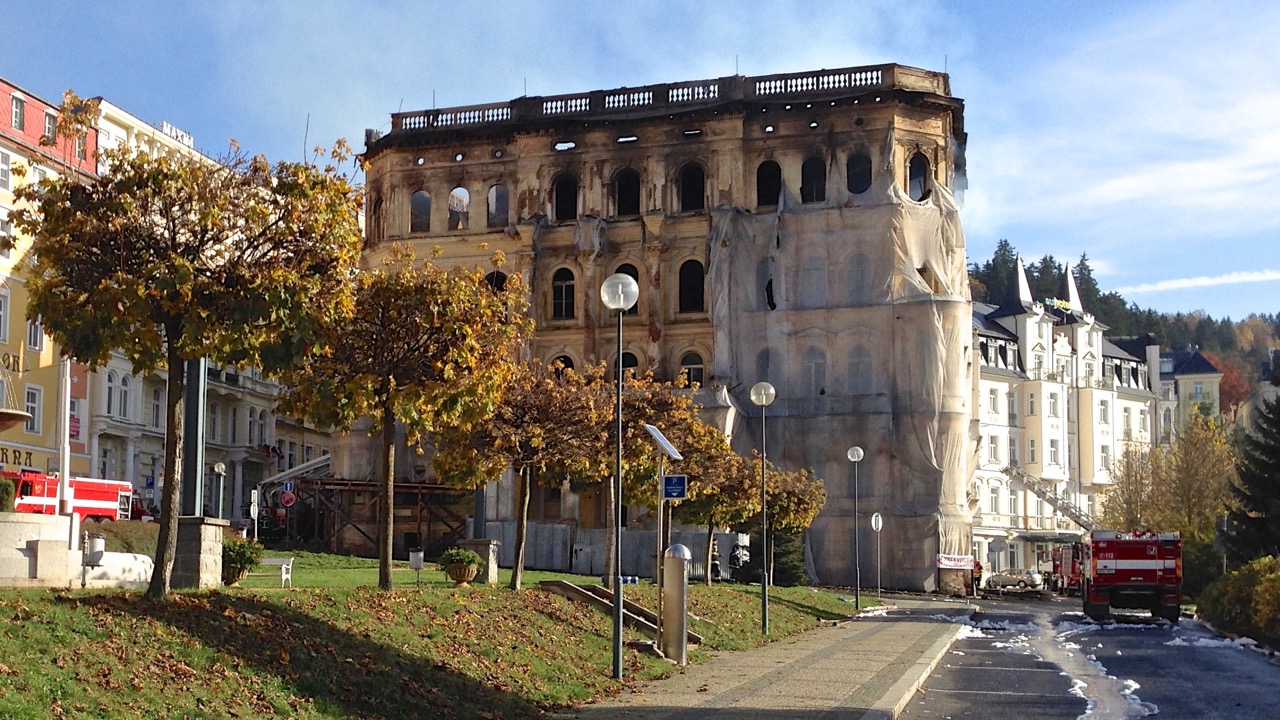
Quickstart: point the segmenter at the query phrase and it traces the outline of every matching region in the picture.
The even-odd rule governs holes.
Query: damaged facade
[[[971,512],[965,496],[971,468],[971,326],[965,248],[953,194],[964,186],[963,102],[951,96],[947,75],[893,64],[759,77],[738,76],[395,114],[389,134],[368,133],[367,264],[378,265],[396,241],[412,244],[421,258],[439,247],[439,263],[487,266],[495,275],[519,273],[527,285],[537,330],[529,354],[576,367],[615,359],[615,323],[599,299],[599,285],[610,273],[627,272],[640,282],[640,302],[624,319],[623,363],[669,379],[682,372],[703,385],[698,400],[742,454],[759,445],[759,411],[747,398],[752,384],[767,379],[778,391],[767,421],[769,457],[785,468],[811,467],[827,482],[828,502],[806,538],[815,581],[852,585],[856,526],[866,568],[876,561],[870,514],[881,512],[884,585],[921,590],[958,589],[969,570],[938,570],[939,555],[966,557],[971,551]],[[605,526],[605,500],[594,490],[575,497],[565,489],[535,496],[530,518],[552,532],[532,535],[532,556],[574,571],[594,570],[593,548],[575,533]],[[639,540],[644,518],[630,514],[623,572],[640,572],[651,560],[652,540]],[[508,482],[487,492],[489,526],[515,516]],[[856,469],[845,457],[854,444],[866,455]],[[508,264],[492,268],[493,251],[504,251]],[[860,519],[853,517],[856,470]]]

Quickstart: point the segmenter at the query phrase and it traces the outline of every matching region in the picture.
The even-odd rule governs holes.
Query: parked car
[[[995,589],[1010,587],[1016,587],[1022,589],[1040,589],[1043,585],[1043,577],[1038,571],[1027,569],[1014,569],[990,573],[986,581],[986,588]]]

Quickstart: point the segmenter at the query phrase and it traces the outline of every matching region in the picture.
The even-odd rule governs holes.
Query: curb
[[[862,720],[894,720],[914,697],[919,688],[924,684],[959,636],[962,626],[958,623],[952,630],[937,641],[875,702],[862,716]],[[974,611],[970,610],[966,615],[971,618]]]

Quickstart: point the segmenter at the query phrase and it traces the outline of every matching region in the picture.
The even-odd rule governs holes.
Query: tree
[[[1110,466],[1111,483],[1103,493],[1098,520],[1107,527],[1122,530],[1151,529],[1153,525],[1153,502],[1154,482],[1151,452],[1135,447],[1128,447],[1121,458]]]
[[[1280,399],[1272,399],[1263,402],[1254,418],[1253,428],[1243,436],[1236,462],[1237,478],[1230,489],[1237,505],[1228,515],[1225,537],[1228,554],[1234,562],[1244,563],[1256,558],[1269,555],[1280,555]]]
[[[317,426],[350,431],[357,419],[371,418],[370,433],[381,433],[381,503],[379,507],[379,588],[393,588],[391,571],[394,513],[394,440],[397,421],[404,427],[407,444],[414,444],[427,433],[449,428],[463,432],[493,415],[505,384],[514,373],[514,356],[532,327],[524,312],[523,292],[517,280],[509,278],[503,290],[489,286],[480,268],[445,270],[428,261],[416,266],[412,253],[402,246],[394,248],[383,268],[360,273],[354,280],[355,314],[326,323],[315,351],[283,376],[289,388],[281,403],[282,412],[312,420]]]
[[[29,317],[39,318],[66,356],[99,368],[117,351],[130,361],[136,374],[167,371],[164,472],[160,533],[149,595],[162,598],[170,589],[180,503],[177,469],[185,362],[200,358],[238,366],[255,363],[269,372],[289,363],[312,344],[321,325],[350,306],[345,280],[357,263],[361,237],[357,220],[360,195],[334,168],[346,158],[347,147],[340,142],[324,167],[310,162],[269,164],[262,156],[249,158],[236,148],[220,163],[188,155],[154,157],[125,147],[102,154],[107,172],[83,184],[69,174],[23,187],[17,196],[30,205],[15,212],[15,223],[33,238]]]
[[[1215,520],[1225,512],[1230,498],[1230,488],[1235,478],[1234,457],[1225,432],[1213,419],[1202,413],[1192,413],[1169,450],[1153,452],[1154,479],[1153,499],[1155,513],[1152,519],[1158,530],[1181,532],[1184,536],[1200,540],[1212,540],[1215,530]]]
[[[477,486],[509,466],[516,471],[519,487],[514,566],[509,587],[517,591],[521,588],[527,540],[528,507],[534,482],[561,484],[567,475],[599,480],[602,451],[607,445],[608,436],[602,418],[611,416],[603,381],[603,366],[590,367],[581,374],[558,367],[548,368],[536,362],[522,363],[503,390],[501,400],[492,415],[470,427],[444,428],[433,436],[438,449],[432,463],[449,484]]]
[[[1223,373],[1219,386],[1219,403],[1218,412],[1225,417],[1233,417],[1238,410],[1246,407],[1250,397],[1250,386],[1240,364],[1234,356],[1221,356],[1207,351],[1201,354]]]
[[[684,460],[680,461],[679,468],[688,478],[688,498],[674,504],[671,515],[685,522],[701,524],[707,528],[704,551],[709,569],[715,527],[736,526],[759,511],[759,479],[752,465],[732,451],[725,436],[717,429],[695,419],[678,442]],[[706,574],[706,584],[710,584],[712,579],[709,570]]]

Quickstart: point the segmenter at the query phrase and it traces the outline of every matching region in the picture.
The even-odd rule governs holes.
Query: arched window
[[[807,308],[818,308],[826,306],[826,265],[822,258],[815,256],[805,258],[801,271],[800,289],[801,299],[801,306]]]
[[[849,156],[847,163],[847,181],[848,191],[853,194],[861,194],[870,189],[872,182],[872,162],[870,156],[865,152],[857,152]]]
[[[260,434],[258,430],[257,412],[254,408],[250,407],[247,414],[248,420],[248,435],[247,442],[251,445],[260,440]]]
[[[680,361],[681,372],[684,376],[687,384],[691,386],[695,384],[702,385],[704,381],[704,368],[703,359],[700,354],[694,352],[684,353]]]
[[[774,206],[778,204],[782,189],[782,179],[780,166],[772,160],[766,160],[757,167],[756,178],[757,206],[761,207]]]
[[[847,265],[846,287],[847,299],[850,305],[862,305],[869,302],[870,292],[868,273],[868,264],[866,255],[862,253],[856,253],[850,256]]]
[[[574,273],[567,268],[560,268],[554,273],[552,283],[552,319],[558,320],[571,319],[575,317],[575,290]]]
[[[930,163],[923,153],[917,151],[910,160],[908,170],[908,196],[915,201],[922,201],[928,197],[930,190],[929,182],[930,170]]]
[[[776,390],[781,392],[781,382],[784,369],[780,360],[779,354],[768,348],[764,348],[757,353],[756,360],[756,374],[751,384],[761,381],[766,381],[774,385]]]
[[[627,352],[622,353],[622,369],[625,377],[634,377],[638,364],[638,359],[633,353]],[[612,366],[611,377],[614,382],[616,382],[618,370],[616,360]]]
[[[702,167],[693,161],[684,165],[679,172],[678,185],[681,212],[701,211],[705,209],[705,174]]]
[[[696,260],[688,260],[681,265],[679,272],[679,294],[678,307],[680,313],[696,313],[705,311],[704,270],[702,263]]]
[[[505,289],[505,285],[507,278],[506,274],[496,270],[489,273],[485,276],[485,281],[490,287],[496,291],[501,291]]]
[[[508,216],[509,210],[508,191],[504,184],[496,184],[490,187],[488,194],[488,206],[487,228],[505,228],[508,224]]]
[[[163,416],[163,391],[159,388],[153,388],[151,399],[151,424],[153,428],[160,428],[163,424],[162,420]]]
[[[863,346],[855,346],[849,354],[847,369],[848,389],[849,395],[859,395],[871,392],[871,364],[869,354]]]
[[[383,238],[385,234],[382,223],[383,201],[382,197],[375,197],[372,201],[370,211],[369,234],[372,240],[379,240]]]
[[[454,188],[451,192],[448,199],[448,230],[454,230],[468,229],[470,196],[468,191],[460,186]]]
[[[116,396],[118,380],[116,374],[112,371],[108,371],[106,378],[106,403],[105,414],[112,417],[115,413],[116,403]]]
[[[131,384],[129,376],[121,376],[119,392],[119,405],[118,410],[119,416],[123,419],[129,419],[130,415],[129,411],[130,407],[130,386]]]
[[[578,216],[578,181],[571,173],[563,173],[556,178],[553,185],[554,205],[554,218],[556,222],[563,222],[576,220]]]
[[[629,276],[639,284],[639,274],[637,269],[632,264],[622,264],[615,269],[615,273],[620,273]],[[638,315],[639,303],[637,300],[624,314],[631,316]]]
[[[805,393],[810,396],[815,396],[825,395],[826,375],[826,357],[823,351],[815,347],[810,347],[805,351],[802,362],[802,381]]]
[[[220,434],[220,410],[218,404],[214,403],[210,403],[208,407],[209,418],[207,431],[208,439],[213,442],[218,442]]]
[[[811,157],[802,163],[801,180],[801,199],[803,203],[810,203],[825,202],[825,193],[826,171],[825,163],[821,158]]]
[[[572,359],[566,355],[560,355],[553,359],[552,365],[558,367],[560,371],[574,369],[574,364]]]
[[[267,423],[267,411],[263,409],[259,411],[259,430],[260,434],[259,439],[259,444],[266,444],[271,434],[269,431]]]
[[[628,216],[641,214],[641,182],[639,173],[631,168],[625,168],[615,174],[612,187],[614,204],[614,216]]]
[[[411,213],[410,232],[428,232],[430,228],[431,202],[430,195],[424,190],[418,190],[411,195]]]

